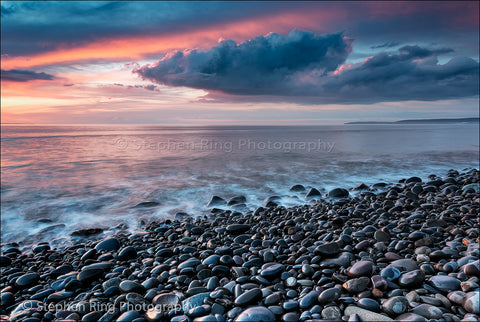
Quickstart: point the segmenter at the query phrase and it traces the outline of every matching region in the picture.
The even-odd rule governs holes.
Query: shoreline
[[[340,190],[337,198],[330,200],[320,199],[315,203],[286,208],[271,203],[269,207],[259,207],[251,216],[228,211],[213,215],[151,222],[142,231],[131,234],[115,234],[100,241],[87,239],[57,250],[42,242],[23,254],[16,246],[5,246],[1,256],[1,298],[0,315],[14,321],[28,317],[47,320],[120,321],[254,321],[339,320],[386,321],[394,319],[417,321],[442,318],[446,320],[480,319],[479,291],[480,263],[478,258],[480,197],[478,190],[479,170],[473,169],[465,173],[451,172],[423,183],[420,178],[412,177],[376,192],[361,190],[359,196],[343,198]]]

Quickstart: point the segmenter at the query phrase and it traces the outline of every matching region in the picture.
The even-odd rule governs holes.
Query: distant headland
[[[471,118],[453,118],[431,119],[410,119],[395,121],[361,121],[347,122],[343,124],[435,124],[458,123],[480,123],[480,118],[476,117]]]

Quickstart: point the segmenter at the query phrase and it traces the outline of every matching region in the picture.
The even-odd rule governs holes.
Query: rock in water
[[[222,198],[214,195],[214,197],[213,195],[207,205],[208,208],[211,208],[217,206],[222,206],[226,205],[226,201]]]
[[[336,188],[331,190],[328,193],[328,197],[335,198],[345,198],[349,196],[349,191],[343,188]]]
[[[313,198],[321,196],[321,193],[315,188],[311,188],[307,193],[305,196],[306,200],[307,199]]]
[[[139,203],[133,208],[148,208],[155,207],[160,205],[161,204],[155,201],[146,201],[144,202]]]
[[[297,192],[301,192],[305,191],[305,187],[302,185],[298,184],[293,186],[290,188],[290,191]]]

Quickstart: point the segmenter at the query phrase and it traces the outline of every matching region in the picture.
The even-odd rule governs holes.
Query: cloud
[[[43,72],[38,73],[33,71],[25,70],[19,70],[14,69],[10,70],[1,70],[1,79],[7,81],[22,82],[26,82],[34,80],[52,80],[56,78],[53,75],[47,74]]]
[[[294,30],[286,36],[273,33],[266,36],[260,36],[239,44],[232,40],[226,40],[207,51],[194,50],[183,52],[179,51],[167,55],[155,65],[147,65],[134,70],[145,79],[151,80],[157,83],[173,86],[185,86],[200,89],[218,90],[226,93],[244,95],[279,94],[289,90],[286,86],[300,73],[314,70],[318,74],[322,75],[335,70],[344,62],[351,50],[351,46],[341,33],[325,35],[318,35],[305,31]]]
[[[379,45],[372,46],[369,48],[373,49],[388,48],[395,47],[401,44],[399,43],[401,42],[393,41],[389,41],[391,42],[386,42]]]
[[[404,46],[395,54],[380,53],[367,59],[366,61],[341,68],[335,73],[324,79],[319,79],[316,85],[320,87],[324,97],[338,102],[349,103],[363,102],[368,103],[411,100],[430,101],[478,96],[479,78],[479,63],[469,57],[455,57],[443,65],[438,63],[437,54],[451,52],[451,49],[438,49],[434,50],[415,46]]]
[[[319,36],[309,32],[293,30],[288,36],[273,34],[257,37],[249,41],[238,44],[231,40],[226,40],[207,51],[194,50],[170,53],[155,64],[137,68],[133,71],[153,82],[170,86],[182,86],[206,90],[210,93],[202,100],[241,101],[292,101],[307,104],[338,103],[350,104],[355,103],[371,104],[380,102],[414,100],[429,101],[467,97],[478,95],[479,77],[479,63],[471,58],[463,57],[455,57],[445,64],[439,64],[436,56],[453,52],[451,48],[439,48],[435,49],[411,45],[403,46],[393,53],[383,52],[370,57],[361,63],[345,64],[346,59],[351,50],[349,42],[340,34],[335,34]]]

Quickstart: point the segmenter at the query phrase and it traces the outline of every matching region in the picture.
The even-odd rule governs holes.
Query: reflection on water
[[[284,196],[283,201],[286,205],[304,202],[303,196],[289,192],[289,186],[299,183],[325,190],[335,186],[351,187],[361,182],[372,183],[382,180],[395,180],[412,175],[426,176],[432,173],[443,174],[450,168],[478,167],[478,125],[474,124],[452,125],[357,125],[302,127],[214,127],[106,126],[2,126],[1,152],[2,186],[1,194],[2,230],[3,242],[35,234],[52,225],[65,224],[52,231],[66,234],[80,227],[111,227],[118,222],[126,222],[134,229],[139,218],[169,217],[179,210],[199,215],[207,210],[205,205],[213,194],[228,198],[241,194],[247,196],[247,205],[251,209],[262,204],[263,199],[273,194]],[[156,200],[161,205],[151,208],[134,208],[137,203]],[[49,238],[49,231],[42,234]]]

